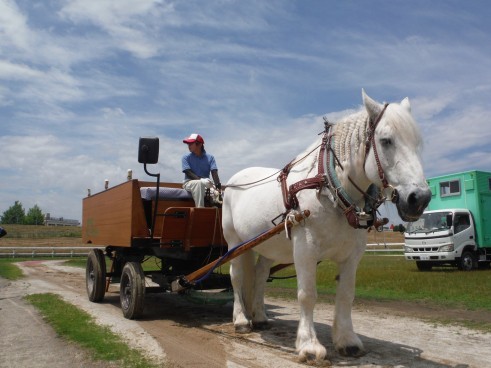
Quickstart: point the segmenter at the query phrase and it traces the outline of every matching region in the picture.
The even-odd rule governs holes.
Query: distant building
[[[58,217],[51,217],[49,212],[45,216],[44,225],[47,226],[80,226],[80,222],[78,220],[70,219],[65,219],[62,217],[56,218]]]

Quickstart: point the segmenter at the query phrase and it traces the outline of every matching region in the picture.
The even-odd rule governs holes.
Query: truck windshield
[[[424,213],[417,221],[408,223],[406,232],[411,233],[427,233],[440,230],[445,230],[449,228],[447,221],[447,216],[448,212],[434,212],[432,213]]]

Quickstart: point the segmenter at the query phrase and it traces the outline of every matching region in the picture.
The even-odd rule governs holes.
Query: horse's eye
[[[381,146],[387,147],[391,145],[392,145],[392,140],[389,138],[382,138],[381,137],[380,142],[383,145]]]

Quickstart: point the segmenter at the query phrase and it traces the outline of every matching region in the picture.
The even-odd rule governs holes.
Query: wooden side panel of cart
[[[156,182],[142,182],[134,179],[83,199],[82,242],[88,244],[130,247],[133,239],[149,237],[150,233],[140,192],[140,187],[156,187]],[[195,203],[191,200],[164,200],[159,202],[158,212],[163,212],[170,207],[193,207]],[[154,237],[161,237],[163,217],[159,216],[156,221]],[[175,183],[161,183],[161,186],[178,188],[181,184]]]

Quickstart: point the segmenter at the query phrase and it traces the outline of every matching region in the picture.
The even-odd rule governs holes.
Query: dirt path
[[[54,337],[61,345],[39,346],[23,335],[31,334],[32,327],[26,326],[26,316],[33,316],[35,330],[46,336],[46,327],[33,309],[22,302],[21,296],[31,293],[48,292],[59,293],[64,299],[91,313],[100,324],[108,325],[114,331],[122,335],[130,345],[142,349],[156,360],[171,367],[301,367],[306,365],[298,363],[294,350],[295,337],[299,312],[296,303],[273,299],[267,300],[269,314],[272,319],[270,329],[244,336],[235,334],[231,321],[232,311],[230,303],[224,306],[210,305],[197,305],[180,296],[172,294],[147,294],[144,319],[137,322],[124,319],[119,306],[118,288],[112,285],[102,304],[88,303],[85,291],[84,270],[60,265],[60,261],[34,262],[24,262],[22,269],[27,276],[24,280],[11,283],[3,281],[0,285],[1,330],[0,345],[0,367],[35,367],[56,366],[51,364],[28,364],[27,352],[36,357],[40,349],[45,357],[47,348],[52,351],[51,355],[62,358],[67,356],[67,344]],[[445,327],[423,322],[413,317],[405,317],[403,307],[394,313],[383,306],[357,306],[353,313],[353,322],[368,351],[366,355],[358,359],[343,358],[334,352],[330,337],[334,306],[327,304],[318,304],[315,315],[316,326],[321,342],[327,347],[330,361],[326,360],[322,366],[344,367],[426,367],[434,368],[453,367],[491,367],[491,335],[456,327]],[[86,357],[73,346],[68,346],[74,350],[70,353],[81,361],[72,360],[70,366],[96,367],[103,366],[87,362]],[[16,353],[10,353],[11,349],[15,346]]]

